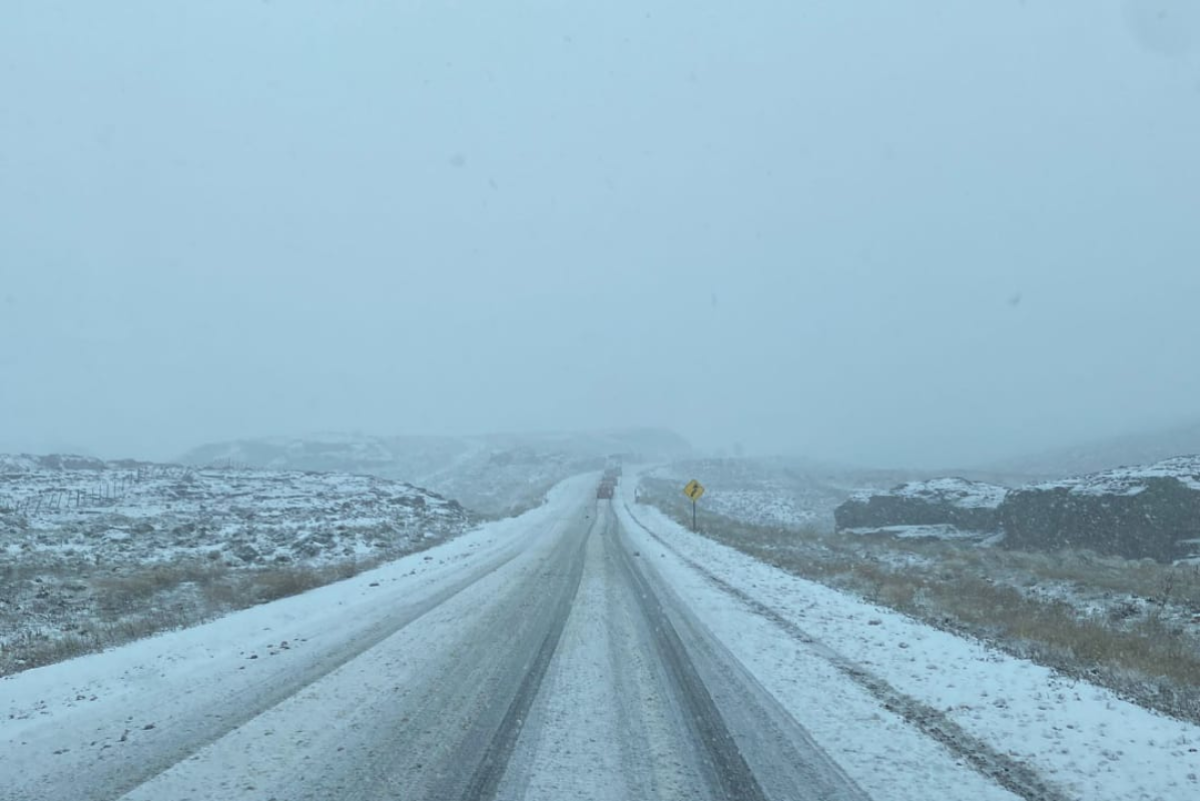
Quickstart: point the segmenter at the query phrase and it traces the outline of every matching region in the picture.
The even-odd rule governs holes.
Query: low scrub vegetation
[[[15,610],[15,616],[0,615],[0,676],[102,650],[169,630],[191,626],[237,610],[297,594],[357,575],[386,561],[384,556],[367,559],[352,559],[322,566],[283,564],[261,567],[232,567],[219,559],[189,558],[113,570],[83,561],[49,566],[10,564],[1,566],[0,612]],[[413,550],[423,550],[435,543],[431,541]],[[10,593],[21,601],[7,599]]]
[[[1033,660],[1070,676],[1103,684],[1142,705],[1200,722],[1200,568],[1099,556],[1086,551],[1033,552],[937,540],[907,540],[751,525],[701,512],[698,523],[702,534],[797,575],[848,591],[938,627],[977,637],[1009,653]],[[643,498],[682,524],[691,525],[691,506],[683,499],[675,500],[675,485],[658,487],[652,482],[643,485]]]

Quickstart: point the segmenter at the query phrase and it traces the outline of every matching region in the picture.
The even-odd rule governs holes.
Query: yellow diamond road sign
[[[682,492],[693,501],[697,501],[705,493],[705,489],[697,480],[691,480],[686,486]]]

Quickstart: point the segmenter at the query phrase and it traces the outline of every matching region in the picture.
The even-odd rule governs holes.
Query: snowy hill
[[[70,551],[106,559],[116,558],[144,562],[197,554],[246,562],[325,561],[399,547],[411,537],[439,537],[459,531],[467,524],[467,514],[458,503],[406,484],[368,476],[252,470],[197,470],[180,466],[101,463],[102,467],[44,467],[60,457],[36,459],[0,457],[0,554]]]
[[[379,562],[421,549],[467,530],[473,522],[459,503],[410,485],[377,477],[285,471],[192,468],[64,457],[0,456],[0,591],[0,672],[89,650],[315,586]]]
[[[508,514],[538,503],[550,486],[573,474],[599,469],[607,455],[619,453],[642,459],[675,458],[691,451],[688,443],[673,433],[656,429],[635,429],[606,432],[487,435],[475,437],[425,437],[330,433],[294,438],[260,438],[204,445],[185,454],[181,462],[196,466],[235,465],[294,470],[319,470],[366,474],[406,481],[454,498],[473,510],[490,515]]]
[[[697,479],[706,487],[706,493],[700,502],[707,511],[758,525],[794,527],[814,525],[823,528],[831,527],[833,510],[848,494],[841,477],[829,469],[790,460],[763,458],[711,458],[675,461],[646,475],[646,480],[673,483],[681,489],[688,480]]]
[[[1149,482],[1154,479],[1170,479],[1193,491],[1200,491],[1200,456],[1180,456],[1150,464],[1120,467],[1091,474],[1035,484],[1031,489],[1042,490],[1064,489],[1074,495],[1137,495],[1145,491]]]
[[[381,437],[350,433],[322,433],[302,438],[269,437],[205,444],[188,452],[179,460],[184,464],[196,466],[243,466],[283,470],[313,470],[327,472],[365,473],[389,477],[408,476],[419,478],[442,469],[471,449],[471,442],[449,437]]]
[[[1033,550],[1079,548],[1130,559],[1149,558],[1164,562],[1196,558],[1200,536],[1200,456],[1174,458],[1142,466],[1120,468],[1070,478],[1032,484],[1013,489],[956,478],[945,478],[904,484],[886,491],[868,490],[857,492],[836,510],[837,529],[855,532],[877,532],[905,536],[969,536],[1004,532],[1006,545]]]
[[[872,531],[908,537],[947,537],[970,536],[995,532],[999,526],[998,510],[1008,493],[1005,487],[954,477],[903,483],[887,491],[859,490],[835,511],[837,529],[863,533]]]

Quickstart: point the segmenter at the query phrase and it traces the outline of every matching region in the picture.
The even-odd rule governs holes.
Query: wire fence
[[[188,481],[193,473],[193,468],[169,465],[151,465],[100,477],[93,483],[89,482],[86,486],[46,488],[20,499],[0,500],[0,510],[26,516],[61,512],[73,509],[96,508],[108,508],[119,506],[133,488],[140,484],[151,481]]]

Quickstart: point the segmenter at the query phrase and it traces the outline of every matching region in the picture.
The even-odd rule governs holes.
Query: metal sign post
[[[697,532],[696,515],[696,503],[705,492],[705,488],[697,481],[693,479],[684,488],[683,493],[692,501],[692,530]]]

